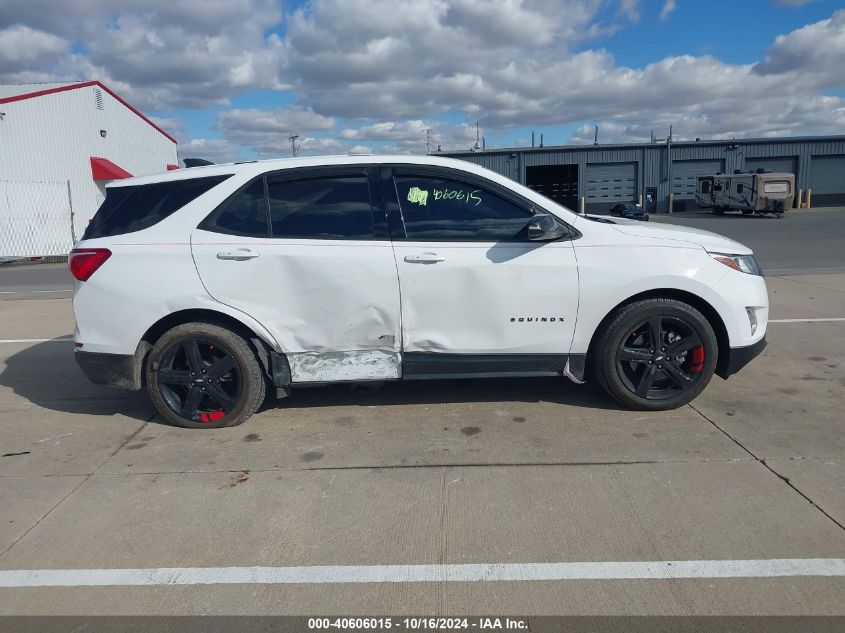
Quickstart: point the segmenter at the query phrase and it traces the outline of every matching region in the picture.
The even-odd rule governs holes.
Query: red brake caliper
[[[691,364],[689,368],[689,373],[697,373],[702,371],[705,358],[705,352],[703,346],[700,346],[693,349],[691,355]]]
[[[200,421],[203,423],[208,423],[213,422],[220,419],[225,415],[224,411],[214,411],[210,412],[204,412],[200,413]]]

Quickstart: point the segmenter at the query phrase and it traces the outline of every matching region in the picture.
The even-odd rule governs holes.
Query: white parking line
[[[845,318],[821,318],[777,319],[770,319],[767,323],[794,323],[817,322],[838,322],[845,321]]]
[[[73,337],[67,336],[65,337],[61,337],[49,339],[42,338],[20,339],[0,339],[0,344],[7,343],[31,343],[54,342],[63,342],[72,341]]]
[[[336,566],[268,567],[199,567],[177,568],[4,570],[0,572],[0,587],[165,586],[174,585],[383,583],[538,581],[596,580],[761,578],[813,576],[828,577],[845,577],[845,559],[769,559],[765,560],[706,560],[627,562],[579,562],[557,563]]]

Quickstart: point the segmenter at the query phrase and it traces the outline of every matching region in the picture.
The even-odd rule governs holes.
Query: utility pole
[[[298,147],[296,142],[300,135],[292,134],[288,137],[291,144],[292,157],[298,157]]]
[[[672,126],[670,123],[669,134],[666,139],[667,149],[667,176],[669,193],[668,194],[668,213],[673,213],[673,204],[674,200],[673,189],[673,176],[672,145],[671,147],[672,139]]]
[[[425,130],[426,138],[426,142],[427,154],[431,154],[431,129],[427,129]]]
[[[598,124],[595,124],[595,130],[594,141],[594,145],[598,145]]]
[[[476,122],[476,140],[475,144],[473,148],[473,151],[477,151],[481,149],[480,138],[479,124],[480,123]]]

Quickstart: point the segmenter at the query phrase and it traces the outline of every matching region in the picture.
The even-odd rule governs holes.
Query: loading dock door
[[[570,209],[576,211],[578,199],[578,165],[543,165],[539,166],[526,166],[526,185],[536,191]]]
[[[796,157],[770,157],[766,158],[745,158],[745,170],[753,172],[760,168],[764,169],[769,172],[786,173],[797,174],[797,161]]]
[[[637,202],[637,163],[625,163],[590,164],[586,165],[585,184],[585,193],[587,208],[592,211],[604,211],[621,202]]]
[[[682,211],[696,208],[695,196],[698,176],[707,175],[714,175],[720,172],[724,172],[724,160],[694,160],[674,161],[672,167],[672,192],[674,196],[673,211]]]
[[[836,206],[845,205],[845,157],[839,156],[812,156],[810,164],[809,187],[812,191],[811,206]]]

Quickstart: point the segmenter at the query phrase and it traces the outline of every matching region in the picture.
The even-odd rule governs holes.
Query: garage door
[[[745,167],[747,171],[755,171],[758,169],[763,169],[769,172],[788,173],[797,174],[797,157],[768,157],[766,158],[749,158],[745,159]]]
[[[538,192],[572,210],[577,209],[578,189],[578,164],[569,165],[554,165],[526,166],[526,185]]]
[[[585,182],[585,195],[588,208],[594,211],[599,210],[607,210],[612,206],[621,202],[635,202],[637,198],[637,163],[630,163],[590,164],[586,165]]]
[[[810,165],[809,186],[812,191],[812,206],[838,206],[845,205],[845,157],[839,156],[812,156]]]
[[[697,178],[702,175],[712,175],[724,171],[724,160],[687,160],[685,161],[673,161],[672,172],[672,192],[674,196],[673,211],[682,211],[696,208],[695,197]]]

